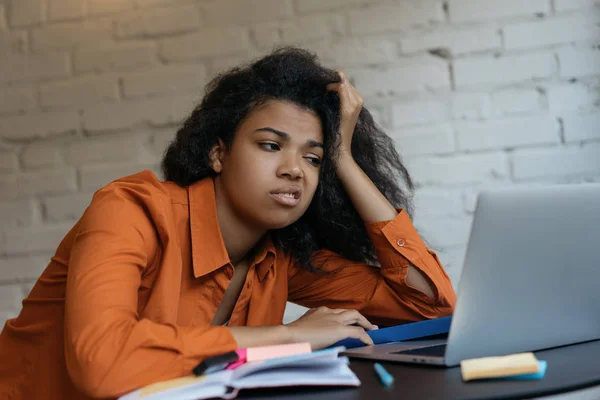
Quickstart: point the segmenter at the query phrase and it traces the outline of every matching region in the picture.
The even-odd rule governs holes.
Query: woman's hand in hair
[[[357,121],[364,102],[363,98],[350,82],[342,71],[339,71],[341,81],[336,83],[331,83],[327,85],[327,89],[338,92],[340,100],[340,137],[341,135],[340,151],[351,156],[351,143]]]
[[[311,343],[312,349],[318,349],[326,347],[346,338],[354,338],[359,340],[368,345],[372,345],[373,341],[365,331],[370,330],[377,329],[377,326],[373,325],[361,314],[357,310],[334,309],[330,309],[326,307],[320,307],[308,311],[299,319],[286,325],[290,335],[290,342],[296,343],[305,342]]]

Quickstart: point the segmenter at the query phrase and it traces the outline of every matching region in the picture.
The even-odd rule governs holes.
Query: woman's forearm
[[[353,204],[355,208],[365,223],[392,220],[399,214],[387,199],[358,165],[350,154],[342,152],[338,160],[337,169],[337,174]],[[431,283],[424,274],[411,264],[409,268],[406,280],[410,286],[424,293],[432,299],[435,295],[434,290]]]
[[[259,346],[274,345],[291,343],[293,342],[293,338],[287,326],[283,325],[276,326],[244,327],[230,327],[231,332],[238,344],[238,347],[243,348]]]

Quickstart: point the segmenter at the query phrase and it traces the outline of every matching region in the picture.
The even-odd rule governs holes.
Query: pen
[[[374,367],[375,371],[379,378],[381,382],[386,388],[392,386],[394,379],[392,375],[379,363],[374,363]]]
[[[220,371],[226,369],[228,365],[239,360],[239,356],[237,352],[233,351],[227,353],[207,358],[196,366],[193,370],[194,375],[198,376],[204,374]]]

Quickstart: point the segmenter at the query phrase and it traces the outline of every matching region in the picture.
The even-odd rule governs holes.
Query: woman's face
[[[257,229],[278,229],[289,225],[296,221],[304,214],[312,200],[318,184],[320,164],[324,155],[322,126],[319,118],[315,113],[288,102],[280,101],[270,101],[251,112],[238,126],[231,147],[220,151],[220,175],[215,179],[222,197],[218,201],[225,201],[237,218]]]

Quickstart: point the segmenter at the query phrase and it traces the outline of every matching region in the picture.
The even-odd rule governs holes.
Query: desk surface
[[[364,360],[351,360],[351,367],[362,382],[361,388],[331,388],[317,389],[311,388],[258,391],[250,391],[241,394],[241,398],[256,399],[269,398],[303,400],[347,400],[426,399],[518,399],[544,396],[576,390],[600,384],[600,340],[535,352],[538,359],[547,361],[548,366],[544,379],[537,381],[477,381],[465,383],[461,380],[460,367],[445,368],[397,363],[382,363],[395,378],[394,387],[386,389],[381,385],[373,371],[373,362]]]

